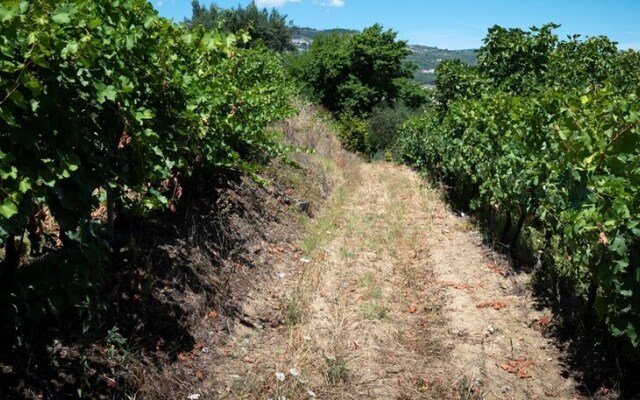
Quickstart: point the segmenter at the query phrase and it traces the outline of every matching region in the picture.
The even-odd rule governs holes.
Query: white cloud
[[[313,4],[319,5],[327,7],[338,7],[336,8],[343,7],[345,4],[345,0],[313,0]]]
[[[169,7],[175,4],[176,0],[155,0],[154,2],[156,9],[158,9],[164,6],[169,6]]]
[[[258,7],[279,7],[284,5],[287,1],[288,0],[256,0],[255,2]]]
[[[261,8],[265,8],[280,7],[284,5],[288,2],[294,3],[295,2],[299,2],[302,0],[255,0],[256,5]]]

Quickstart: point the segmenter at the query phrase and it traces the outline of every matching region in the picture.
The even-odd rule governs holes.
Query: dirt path
[[[207,390],[216,398],[245,399],[513,399],[576,398],[573,380],[564,378],[556,350],[541,333],[548,321],[544,312],[535,311],[527,286],[528,276],[511,275],[481,244],[481,239],[467,220],[448,211],[436,192],[426,188],[415,172],[391,164],[358,164],[351,166],[327,210],[308,227],[309,235],[298,247],[272,248],[274,264],[273,282],[257,284],[244,308],[245,319],[228,330],[234,332],[217,349],[219,357],[207,375]]]

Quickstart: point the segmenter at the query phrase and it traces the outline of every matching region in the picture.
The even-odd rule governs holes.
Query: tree
[[[211,4],[208,9],[200,4],[199,0],[192,0],[192,18],[185,21],[188,26],[191,27],[199,25],[208,30],[215,29],[222,20],[222,11],[216,4]]]
[[[291,40],[293,32],[293,28],[286,15],[282,15],[275,9],[269,11],[264,7],[261,11],[253,1],[246,8],[240,7],[229,9],[222,9],[213,3],[208,9],[201,5],[198,0],[192,0],[192,19],[185,21],[188,26],[200,25],[207,29],[213,29],[220,28],[227,32],[236,33],[244,31],[248,32],[251,38],[245,47],[255,47],[258,43],[262,43],[268,48],[278,52],[294,50]]]
[[[405,41],[396,41],[397,33],[390,30],[384,31],[382,25],[376,24],[362,32],[350,35],[334,34],[319,34],[312,44],[308,53],[301,55],[289,70],[309,88],[315,98],[335,114],[350,112],[357,116],[363,116],[370,112],[375,105],[383,101],[393,102],[403,93],[413,93],[409,88],[415,66],[404,61],[410,52]]]

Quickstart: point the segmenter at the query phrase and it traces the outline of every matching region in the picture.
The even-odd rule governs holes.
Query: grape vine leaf
[[[59,24],[67,24],[71,22],[71,16],[75,11],[75,7],[68,5],[63,5],[65,6],[60,6],[56,8],[52,15],[52,20]]]
[[[16,204],[10,199],[5,199],[5,200],[0,206],[0,215],[5,218],[8,219],[12,217],[14,215],[18,213],[18,209]]]

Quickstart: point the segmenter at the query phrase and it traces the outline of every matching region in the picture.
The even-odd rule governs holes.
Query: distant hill
[[[355,30],[336,28],[332,29],[320,30],[312,28],[304,27],[294,27],[293,36],[295,38],[304,38],[312,40],[320,33],[337,33],[344,34],[357,33],[360,31]]]
[[[440,63],[445,60],[459,59],[463,62],[472,65],[477,64],[476,49],[454,50],[440,49],[436,47],[420,45],[408,45],[412,52],[407,58],[408,61],[412,62],[418,66],[415,75],[415,80],[424,85],[435,85],[435,70]],[[325,30],[321,30],[305,27],[294,27],[292,42],[299,51],[306,51],[317,35],[321,33],[329,33],[350,34],[357,33],[360,31],[338,28]]]
[[[425,85],[435,85],[435,70],[442,61],[456,59],[460,59],[461,61],[470,65],[477,65],[477,57],[475,49],[453,50],[440,49],[436,47],[417,45],[408,45],[412,52],[406,59],[414,63],[419,67],[415,73],[415,79],[419,82]]]

